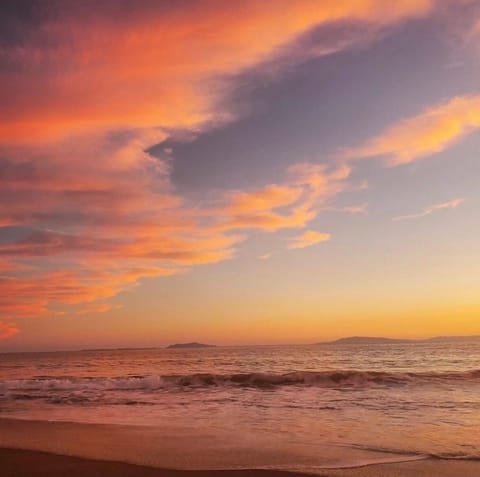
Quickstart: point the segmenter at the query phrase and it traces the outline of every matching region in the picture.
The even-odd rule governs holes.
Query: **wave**
[[[455,460],[476,461],[480,461],[480,455],[476,454],[461,452],[457,453],[453,452],[417,452],[410,450],[377,446],[356,444],[346,444],[341,446],[344,447],[378,453],[383,454],[381,453],[392,455],[406,456],[415,460],[429,459],[442,460]]]
[[[480,370],[474,370],[462,372],[434,373],[415,373],[345,370],[343,371],[327,371],[317,372],[303,371],[280,374],[268,373],[254,373],[222,374],[204,373],[185,375],[165,375],[106,377],[49,377],[45,376],[28,379],[14,379],[0,381],[0,393],[43,391],[57,391],[62,390],[69,391],[148,390],[158,390],[190,387],[195,388],[230,386],[257,388],[273,388],[285,386],[301,386],[331,388],[366,387],[379,386],[389,387],[394,386],[465,383],[480,382]]]

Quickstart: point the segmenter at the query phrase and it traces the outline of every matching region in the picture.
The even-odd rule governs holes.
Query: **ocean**
[[[152,349],[0,354],[0,444],[167,467],[191,469],[238,468],[270,468],[316,472],[331,468],[353,467],[376,463],[428,459],[480,459],[480,342],[466,342],[359,345],[314,345],[219,347],[199,349]],[[20,426],[30,425],[33,432],[17,431],[11,420],[21,420]]]

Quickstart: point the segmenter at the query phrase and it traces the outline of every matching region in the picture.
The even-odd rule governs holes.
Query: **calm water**
[[[202,454],[201,467],[271,467],[312,470],[332,467],[353,466],[373,462],[419,459],[429,456],[465,459],[480,458],[480,342],[463,342],[450,344],[404,344],[367,346],[345,345],[234,347],[182,350],[123,350],[0,355],[0,417],[23,419],[109,424],[125,433],[142,431],[142,436],[151,436],[146,452],[155,453],[165,444],[164,439],[192,442],[190,460],[179,455],[172,465],[189,468],[199,466],[194,453]],[[141,462],[155,462],[150,457]]]

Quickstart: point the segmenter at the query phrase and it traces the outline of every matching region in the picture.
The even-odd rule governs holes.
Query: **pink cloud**
[[[284,184],[269,184],[258,190],[233,191],[219,198],[219,206],[214,210],[193,204],[176,192],[171,181],[170,150],[165,161],[149,155],[149,148],[166,140],[173,129],[198,133],[236,118],[237,111],[220,106],[237,74],[262,65],[281,54],[281,50],[317,25],[346,20],[376,28],[430,13],[434,0],[399,0],[392,9],[382,0],[313,1],[303,0],[282,3],[247,1],[240,7],[229,2],[199,2],[180,7],[141,1],[126,14],[115,2],[100,3],[94,13],[81,2],[65,5],[23,34],[21,43],[4,46],[0,52],[0,61],[5,65],[0,74],[0,203],[0,227],[13,226],[24,231],[19,239],[0,243],[0,318],[7,320],[61,314],[63,307],[75,306],[77,311],[108,312],[110,305],[104,301],[137,283],[140,279],[182,273],[193,266],[231,259],[249,229],[268,231],[306,227],[347,185],[350,169],[346,167],[330,170],[320,165],[298,164],[290,169]],[[305,52],[304,57],[331,53],[320,48]],[[16,333],[15,325],[2,325],[3,335]],[[355,41],[335,42],[336,50],[350,47]]]
[[[87,131],[115,130],[124,128],[181,127],[193,128],[206,122],[229,120],[235,112],[218,109],[219,99],[229,86],[219,78],[238,73],[278,55],[281,48],[316,26],[346,19],[374,27],[391,25],[406,19],[428,14],[434,6],[434,0],[397,0],[394,8],[387,7],[383,0],[325,0],[320,3],[309,0],[284,1],[279,9],[276,2],[247,0],[239,7],[229,2],[205,1],[168,6],[155,2],[135,2],[135,8],[122,9],[120,4],[108,2],[96,6],[95,13],[81,2],[57,7],[54,15],[47,15],[43,22],[24,32],[21,45],[5,45],[0,52],[0,60],[13,67],[3,70],[0,76],[0,91],[4,92],[0,117],[0,138],[7,141],[44,140]],[[324,53],[320,44],[316,49],[302,53],[306,56],[330,54],[330,47]],[[347,48],[356,42],[350,39],[346,42],[338,41],[335,49]]]

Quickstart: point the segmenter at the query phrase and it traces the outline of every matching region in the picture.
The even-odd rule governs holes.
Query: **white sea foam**
[[[462,372],[434,373],[390,372],[341,370],[320,372],[302,371],[279,374],[273,373],[248,373],[226,374],[201,373],[185,375],[169,375],[125,376],[104,378],[100,377],[43,377],[27,379],[7,379],[0,382],[0,392],[16,391],[93,390],[105,391],[110,390],[151,390],[186,387],[238,386],[264,388],[287,386],[305,386],[334,388],[349,387],[424,385],[429,384],[448,384],[476,382],[480,383],[480,370],[474,370]]]

